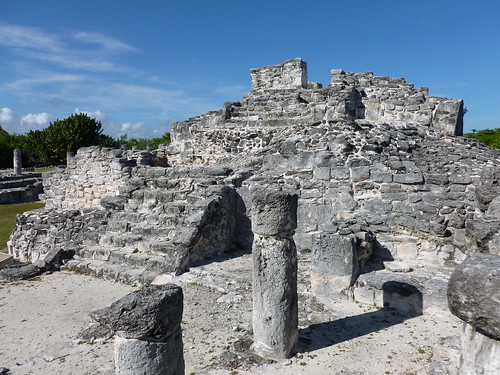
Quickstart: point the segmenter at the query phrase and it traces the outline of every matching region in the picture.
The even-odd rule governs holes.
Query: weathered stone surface
[[[346,236],[335,234],[321,233],[313,236],[313,241],[311,259],[311,286],[314,293],[321,299],[334,299],[336,295],[344,292],[353,285],[359,274],[361,268],[354,240]]]
[[[497,339],[493,339],[480,333],[477,329],[469,324],[464,324],[463,332],[461,336],[461,360],[459,374],[464,375],[474,374],[493,375],[500,373],[500,341]]]
[[[500,256],[489,254],[476,253],[470,255],[464,262],[455,269],[450,279],[447,292],[449,308],[452,313],[482,332],[500,341]]]
[[[273,188],[258,191],[253,197],[252,208],[252,216],[254,235],[252,251],[253,257],[253,314],[254,350],[260,355],[267,358],[287,358],[292,356],[298,341],[298,306],[297,283],[297,253],[295,244],[293,240],[293,230],[296,226],[297,196],[277,190]]]
[[[106,197],[102,198],[100,202],[102,206],[103,207],[107,209],[114,210],[123,210],[125,205],[127,201],[124,197],[114,196],[109,196],[111,197]]]
[[[267,358],[287,358],[292,355],[298,341],[298,307],[297,284],[297,258],[295,245],[292,239],[280,239],[276,237],[264,237],[260,235],[255,235],[253,249],[253,315],[254,349],[260,355]]]
[[[147,341],[135,339],[125,338],[118,336],[115,339],[115,375],[135,375],[139,374],[150,375],[175,375],[184,374],[183,346],[182,343],[181,330],[178,329],[166,338],[158,341]]]
[[[40,173],[24,173],[24,174],[1,176],[0,179],[0,204],[13,204],[36,201],[40,200],[40,196],[43,192],[42,178]]]
[[[387,261],[383,262],[385,269],[386,269],[392,272],[411,272],[412,268],[407,264],[403,262],[399,261]]]
[[[181,322],[182,318],[183,307],[182,303],[183,299],[182,289],[178,286],[173,284],[166,284],[164,285],[150,285],[129,294],[117,301],[113,303],[110,307],[95,311],[90,315],[94,320],[112,330],[121,337],[131,339],[161,339],[171,334],[177,330]]]
[[[290,231],[295,229],[297,224],[297,195],[292,195],[276,189],[262,189],[256,191],[253,198],[252,215],[252,228],[253,232],[264,236],[277,235],[281,233]]]
[[[17,175],[21,175],[22,173],[22,165],[21,150],[17,149],[15,149],[13,153],[13,158],[14,174]]]
[[[500,217],[495,210],[500,182],[500,153],[476,141],[454,136],[462,133],[462,100],[430,97],[427,88],[418,88],[401,78],[378,77],[370,73],[351,73],[334,69],[329,86],[307,85],[306,62],[296,59],[251,71],[254,87],[241,100],[225,103],[223,108],[172,125],[172,143],[151,151],[118,150],[96,147],[84,148],[68,159],[68,166],[43,175],[48,207],[42,212],[21,215],[11,240],[13,256],[24,261],[34,261],[53,248],[77,247],[78,260],[69,264],[73,267],[115,278],[140,282],[159,272],[183,272],[189,264],[238,248],[251,249],[252,193],[271,184],[298,195],[296,239],[299,251],[306,254],[316,246],[310,239],[319,232],[354,238],[358,232],[373,233],[373,241],[356,241],[356,251],[373,245],[377,252],[363,252],[363,263],[380,265],[383,260],[403,261],[416,270],[421,266],[437,272],[444,267],[455,267],[470,252],[498,252],[500,248]],[[108,204],[106,197],[118,197],[117,206]],[[80,213],[74,216],[63,213],[74,209]],[[94,259],[103,262],[94,266]],[[388,256],[379,259],[380,252]]]
[[[10,282],[12,281],[28,279],[39,275],[45,271],[45,269],[36,265],[32,264],[22,265],[23,266],[12,267],[0,270],[0,282]]]

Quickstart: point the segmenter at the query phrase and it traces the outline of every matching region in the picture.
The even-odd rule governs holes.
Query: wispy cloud
[[[72,35],[75,39],[80,41],[84,43],[93,44],[99,45],[107,50],[111,50],[134,51],[139,51],[134,47],[100,33],[90,32],[78,32]]]
[[[74,113],[86,113],[102,122],[105,133],[114,137],[126,133],[131,137],[145,137],[161,135],[167,131],[169,119],[183,119],[205,112],[219,104],[196,95],[196,89],[183,82],[178,82],[175,77],[159,76],[127,64],[122,54],[140,53],[138,48],[105,34],[78,30],[63,30],[59,33],[45,29],[0,23],[0,57],[3,65],[0,80],[0,100],[6,108],[0,114],[0,120],[7,131],[23,132],[45,126],[54,118],[64,118]],[[27,110],[20,116],[8,107],[21,112],[23,108],[12,99],[18,97],[17,103],[29,103],[38,108],[49,106],[53,112],[27,113],[34,111]],[[220,87],[217,92],[226,95],[231,91],[241,92],[243,87]]]
[[[42,50],[56,52],[62,50],[62,44],[59,37],[45,32],[38,28],[29,27],[0,23],[0,45],[17,49],[27,50],[25,49]]]
[[[136,48],[120,41],[100,33],[78,32],[71,33],[63,32],[57,34],[48,32],[38,28],[0,23],[0,44],[15,55],[22,56],[23,60],[27,58],[77,71],[104,72],[114,72],[126,69],[113,61],[117,52],[138,52]]]

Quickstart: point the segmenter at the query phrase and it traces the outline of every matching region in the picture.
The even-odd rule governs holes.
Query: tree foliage
[[[153,149],[157,149],[160,144],[166,144],[170,143],[170,133],[165,133],[162,137],[150,138],[134,138],[128,139],[127,133],[119,137],[118,141],[119,145],[124,144],[128,145],[129,149],[136,147],[141,150],[144,150],[150,147]]]
[[[477,140],[491,147],[496,148],[500,148],[500,128],[496,128],[494,129],[487,129],[478,131],[474,129],[472,133],[463,134],[465,137],[472,138]]]
[[[44,129],[42,135],[44,143],[43,147],[47,153],[50,163],[55,164],[65,164],[67,152],[75,152],[80,148],[95,145],[102,145],[103,141],[108,141],[102,134],[102,126],[100,122],[95,119],[90,117],[83,113],[79,113],[62,120],[57,120]]]
[[[0,127],[0,168],[12,168],[14,148],[21,149],[24,167],[40,167],[66,163],[67,152],[76,152],[78,148],[97,145],[116,148],[125,143],[131,148],[135,146],[140,149],[145,149],[149,146],[155,149],[161,144],[166,144],[170,142],[170,134],[167,133],[161,137],[149,139],[145,138],[138,138],[127,139],[127,135],[123,135],[118,139],[102,134],[102,125],[99,121],[84,114],[74,114],[63,120],[56,120],[43,130],[33,130],[24,135],[10,134]]]

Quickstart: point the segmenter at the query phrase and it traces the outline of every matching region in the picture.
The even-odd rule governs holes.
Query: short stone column
[[[297,253],[295,244],[292,237],[297,224],[297,195],[290,194],[277,189],[270,188],[257,191],[254,195],[252,203],[252,229],[254,234],[253,245],[253,322],[254,342],[253,347],[256,353],[265,358],[287,358],[293,355],[298,339],[298,309],[297,286]]]
[[[108,308],[99,310],[91,314],[92,318],[115,332],[115,375],[134,375],[138,374],[159,375],[177,375],[184,374],[183,344],[182,339],[181,324],[183,308],[183,295],[182,290],[179,286],[172,284],[150,285],[129,294],[114,303]]]
[[[17,175],[21,175],[22,173],[22,165],[21,150],[19,149],[15,149],[13,153],[13,160],[14,174]]]
[[[451,312],[465,322],[461,338],[461,354],[459,375],[473,375],[477,374],[490,375],[500,374],[500,256],[492,254],[472,253],[463,263],[457,267],[451,276],[448,287],[448,304]]]

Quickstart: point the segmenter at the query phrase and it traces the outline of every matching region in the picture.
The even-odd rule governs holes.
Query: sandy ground
[[[180,277],[164,276],[163,281],[174,281],[183,287],[185,297],[183,321],[183,334],[186,375],[253,374],[341,374],[345,375],[366,374],[428,374],[433,348],[441,337],[459,334],[461,324],[450,316],[439,317],[425,316],[406,318],[394,312],[377,309],[342,300],[336,301],[327,307],[317,303],[307,291],[306,275],[299,282],[299,352],[292,359],[274,362],[262,360],[245,351],[251,342],[251,255],[247,254],[235,258],[217,261],[193,268]],[[63,271],[26,281],[0,285],[0,367],[10,368],[12,374],[113,374],[113,342],[88,344],[78,343],[77,336],[90,323],[89,312],[107,306],[135,288],[86,275]],[[307,263],[301,262],[302,271],[307,270]]]

